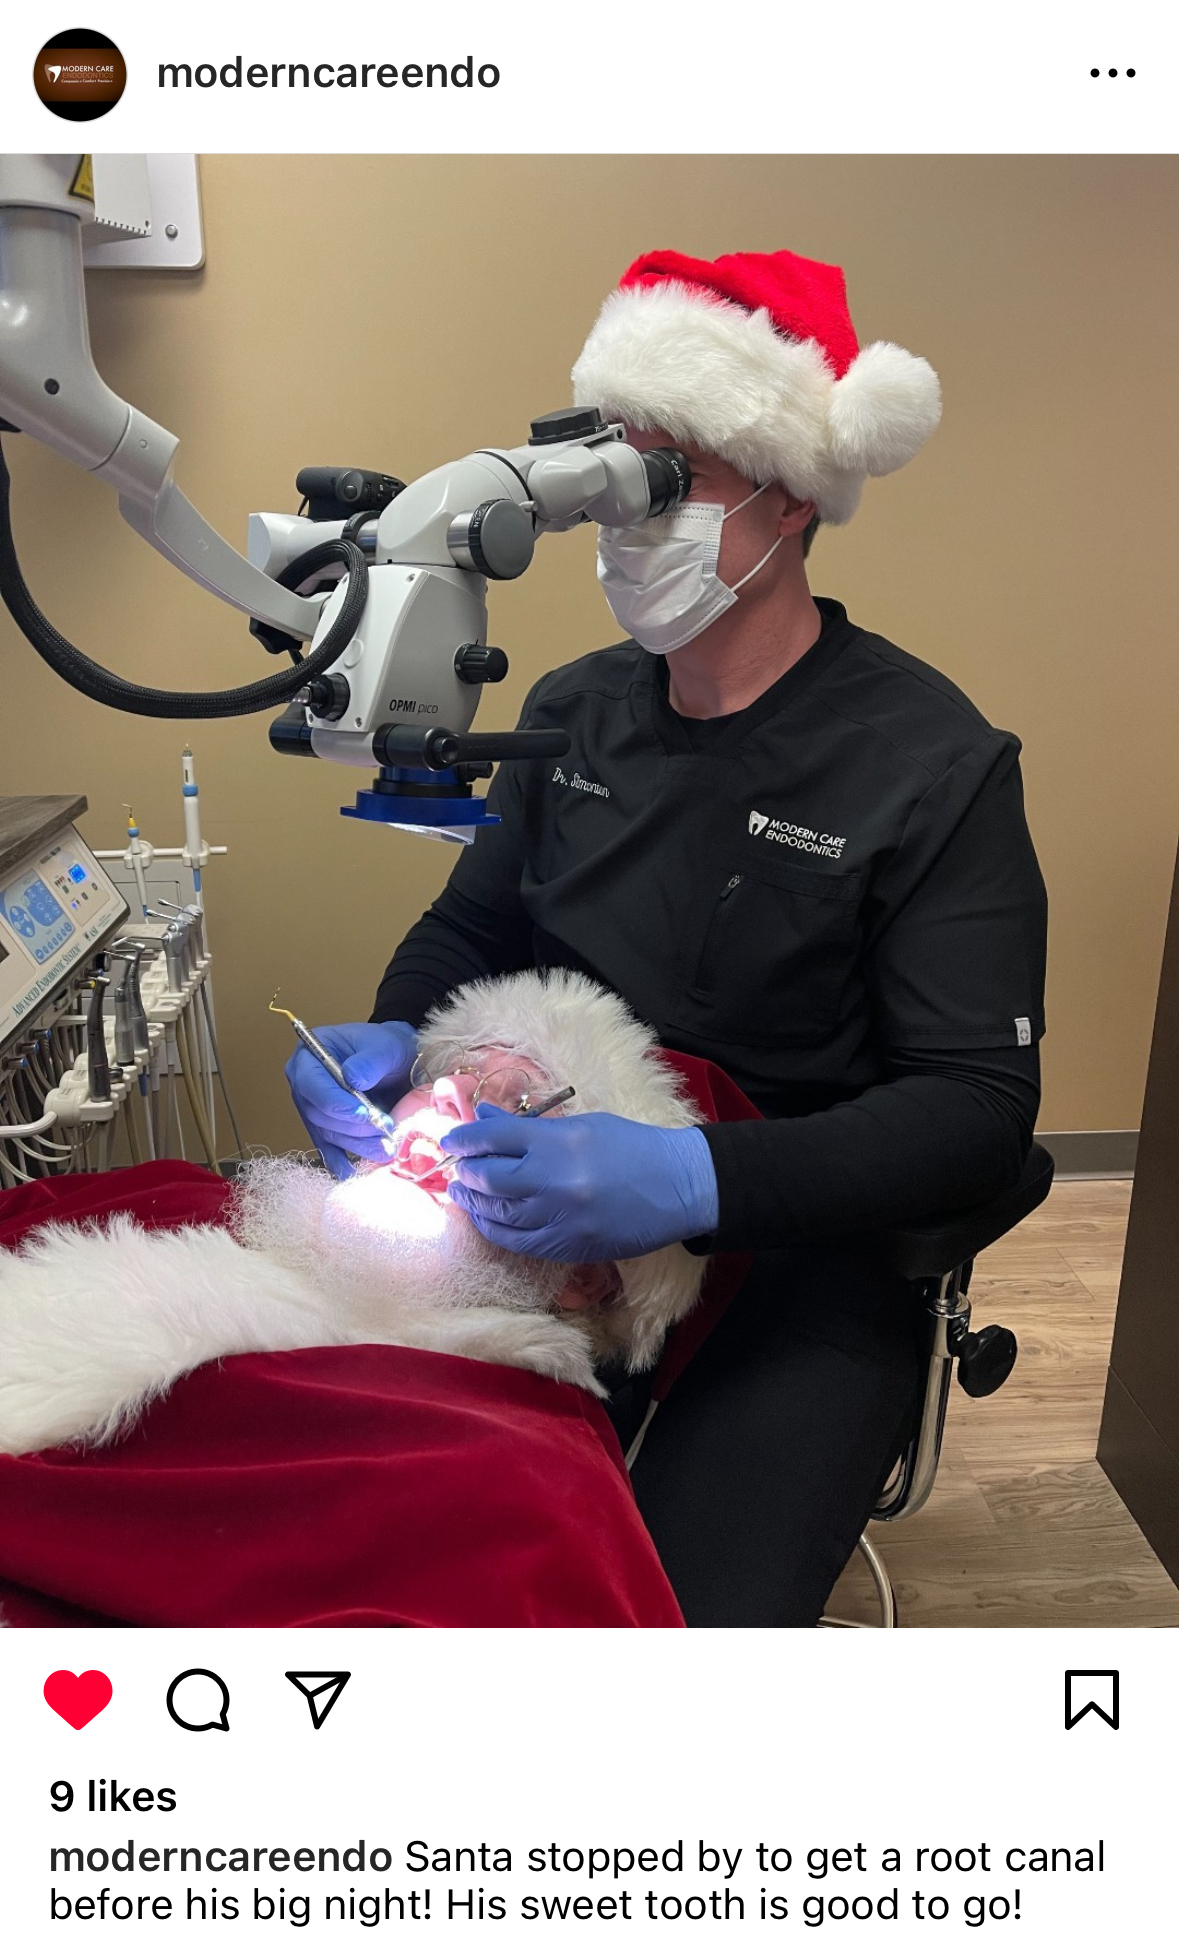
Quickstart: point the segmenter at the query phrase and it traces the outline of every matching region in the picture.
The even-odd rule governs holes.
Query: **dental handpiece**
[[[91,980],[91,995],[87,1016],[86,1036],[88,1087],[90,1099],[95,1102],[108,1103],[112,1099],[110,1070],[106,1049],[103,1016],[103,998],[110,979],[105,972],[97,972]]]
[[[133,963],[131,959],[112,951],[112,983],[111,988],[114,1010],[114,1052],[116,1065],[124,1069],[135,1065],[135,1053],[130,986],[130,977]]]
[[[158,903],[165,911],[191,926],[197,957],[207,957],[207,938],[204,909],[196,904],[181,906],[170,900],[159,898]]]
[[[146,916],[166,925],[163,943],[168,974],[170,994],[181,993],[186,982],[197,970],[199,955],[199,944],[195,919],[184,907],[169,911],[148,907]]]
[[[184,929],[177,922],[171,922],[164,936],[163,945],[167,983],[167,991],[170,998],[182,996],[188,975],[188,956]]]
[[[147,1018],[141,990],[141,969],[143,959],[161,951],[162,947],[142,941],[128,938],[118,938],[110,952],[126,961],[129,967],[126,988],[130,1013],[134,1058],[146,1057],[151,1052]]]
[[[286,1009],[278,1008],[274,1003],[277,993],[269,1004],[269,1010],[287,1017],[300,1041],[320,1063],[338,1087],[358,1102],[379,1132],[392,1139],[396,1132],[396,1122],[363,1091],[347,1081],[340,1063],[325,1045],[305,1023]]]
[[[141,987],[141,967],[142,953],[136,952],[131,961],[129,979],[129,996],[134,1052],[137,1058],[150,1055],[151,1045]]]

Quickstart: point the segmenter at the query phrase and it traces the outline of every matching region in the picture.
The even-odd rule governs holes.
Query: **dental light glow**
[[[386,1236],[393,1242],[399,1239],[439,1237],[453,1212],[441,1197],[421,1193],[417,1179],[399,1173],[392,1165],[356,1173],[330,1189],[325,1214],[333,1230],[348,1229]]]

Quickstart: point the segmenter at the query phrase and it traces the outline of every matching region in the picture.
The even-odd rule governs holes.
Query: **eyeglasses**
[[[510,1057],[490,1055],[478,1060],[463,1048],[451,1047],[416,1059],[410,1073],[411,1088],[432,1088],[443,1080],[459,1074],[475,1079],[477,1083],[472,1098],[472,1105],[491,1104],[514,1114],[526,1112],[553,1091],[551,1081],[533,1078],[526,1070],[511,1062]]]

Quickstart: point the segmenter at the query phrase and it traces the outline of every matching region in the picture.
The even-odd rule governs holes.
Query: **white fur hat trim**
[[[927,361],[886,342],[866,346],[839,380],[816,340],[792,341],[778,332],[766,310],[753,311],[670,281],[616,291],[607,299],[573,370],[574,400],[647,431],[660,430],[718,455],[756,484],[781,482],[801,500],[811,500],[823,521],[838,525],[852,517],[866,476],[888,474],[911,459],[940,421],[939,380]]]

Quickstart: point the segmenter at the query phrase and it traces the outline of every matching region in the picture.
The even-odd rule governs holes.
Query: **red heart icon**
[[[90,1669],[79,1675],[65,1669],[55,1671],[45,1680],[43,1692],[48,1705],[76,1730],[80,1730],[104,1710],[112,1698],[113,1688],[110,1679],[101,1671]]]

